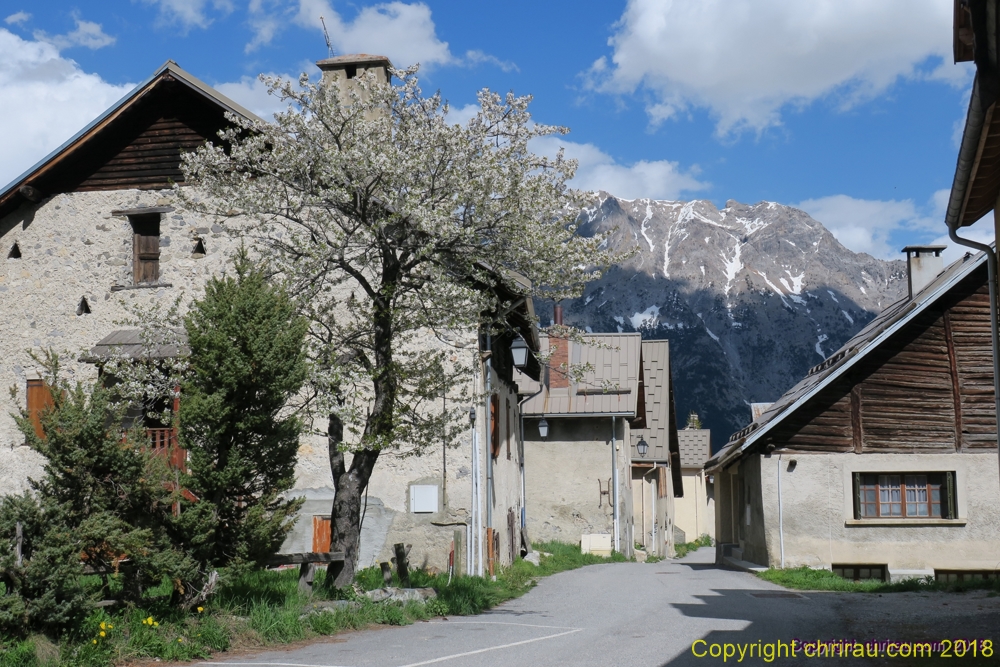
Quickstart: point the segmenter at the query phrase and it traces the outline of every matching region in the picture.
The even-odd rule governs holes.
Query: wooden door
[[[313,532],[312,551],[318,553],[326,553],[330,551],[331,535],[331,518],[328,516],[313,516]]]
[[[36,435],[40,438],[45,437],[41,422],[41,415],[43,411],[53,405],[53,400],[50,388],[40,379],[29,379],[27,382],[27,391],[26,404],[27,410],[30,420],[34,427]]]
[[[160,214],[132,216],[132,223],[134,232],[133,251],[134,284],[155,283],[159,280],[160,235],[159,230]]]

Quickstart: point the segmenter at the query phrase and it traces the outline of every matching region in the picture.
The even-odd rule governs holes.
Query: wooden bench
[[[341,562],[345,560],[343,552],[304,552],[306,553],[275,554],[268,562],[268,567],[276,567],[286,565],[300,565],[298,586],[300,591],[307,594],[311,594],[317,564],[328,564],[334,562]]]

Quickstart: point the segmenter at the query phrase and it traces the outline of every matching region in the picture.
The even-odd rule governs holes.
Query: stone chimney
[[[342,94],[342,102],[346,100],[346,94],[349,89],[350,82],[369,71],[374,71],[376,80],[383,83],[389,82],[391,76],[388,69],[392,66],[388,58],[380,55],[358,54],[343,55],[321,60],[316,63],[323,73],[322,80],[324,84],[332,81],[336,81]]]
[[[940,254],[948,246],[942,245],[934,245],[932,246],[907,246],[903,250],[907,257],[907,268],[909,295],[911,299],[934,280],[944,270],[943,259]]]

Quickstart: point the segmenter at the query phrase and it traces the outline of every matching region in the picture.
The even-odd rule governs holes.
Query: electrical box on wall
[[[413,513],[434,513],[438,511],[438,485],[412,485],[410,488],[410,511]]]

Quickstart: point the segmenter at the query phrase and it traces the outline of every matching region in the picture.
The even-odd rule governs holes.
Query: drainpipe
[[[783,534],[783,519],[781,475],[782,456],[780,453],[778,456],[777,481],[778,511],[779,529],[780,561],[781,568],[785,569],[785,554]]]
[[[525,438],[524,417],[522,409],[527,402],[542,393],[544,386],[540,380],[539,385],[539,390],[519,401],[518,407],[520,438],[520,470],[521,492],[521,528],[526,527],[526,487],[525,464]]]
[[[949,237],[956,243],[985,253],[987,260],[990,303],[991,329],[993,357],[993,366],[995,405],[995,413],[998,441],[998,465],[1000,465],[1000,355],[1000,333],[998,333],[997,273],[997,258],[993,250],[989,245],[962,238],[957,235],[957,230],[949,226]],[[999,216],[1000,212],[994,207],[994,215]]]
[[[619,484],[617,460],[616,421],[617,417],[612,416],[612,435],[611,442],[612,450],[613,482],[613,495],[612,499],[613,507],[613,527],[614,535],[613,542],[615,551],[621,552],[620,545],[619,522]]]
[[[492,435],[492,416],[490,410],[490,404],[492,400],[492,354],[486,360],[485,376],[486,404],[485,408],[486,416],[485,424],[486,428],[486,464],[487,478],[486,501],[486,528],[492,541],[493,513],[494,482],[493,471],[493,458],[492,453],[494,444],[491,439]],[[492,335],[487,334],[487,350],[492,353]]]

